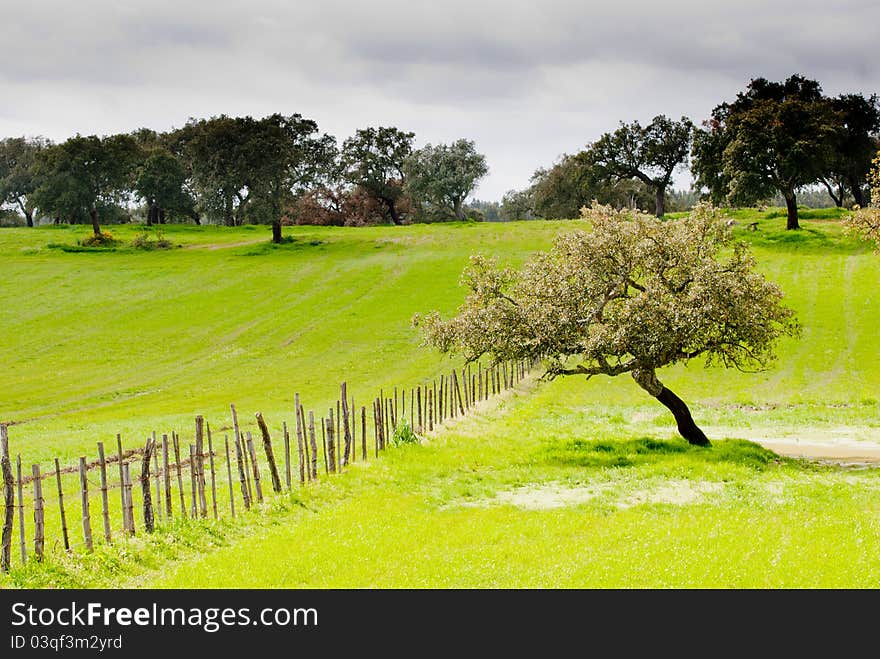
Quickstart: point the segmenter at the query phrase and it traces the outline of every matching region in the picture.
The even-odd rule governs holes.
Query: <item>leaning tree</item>
[[[709,204],[700,204],[685,218],[665,222],[640,211],[616,210],[595,203],[581,212],[590,227],[559,234],[550,250],[534,254],[520,270],[499,267],[493,259],[475,254],[461,277],[469,292],[456,315],[444,321],[437,311],[413,317],[413,323],[423,331],[424,343],[450,353],[461,353],[469,363],[487,355],[493,360],[542,358],[548,380],[560,375],[611,376],[629,373],[636,383],[672,411],[680,434],[692,445],[709,445],[709,440],[695,423],[686,404],[658,379],[657,369],[703,356],[707,363],[744,370],[765,368],[775,357],[774,346],[782,335],[796,336],[800,328],[792,310],[782,304],[782,290],[757,272],[747,244],[734,240],[723,215]]]

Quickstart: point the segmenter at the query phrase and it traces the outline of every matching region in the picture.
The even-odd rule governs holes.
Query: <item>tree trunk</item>
[[[665,215],[665,192],[666,186],[655,186],[655,213],[656,217],[661,218]]]
[[[466,219],[463,210],[463,204],[462,200],[456,199],[454,202],[454,212],[455,216],[459,221],[463,221]]]
[[[98,220],[98,212],[96,208],[92,207],[89,212],[91,219],[94,235],[99,236],[101,235],[101,231]]]
[[[801,228],[799,224],[797,204],[795,193],[792,191],[785,191],[784,194],[787,210],[787,219],[786,230],[796,230]]]
[[[839,195],[835,193],[832,185],[825,178],[820,179],[821,183],[825,186],[828,194],[832,199],[838,208],[842,207],[843,203],[843,188]]]
[[[156,205],[154,201],[151,201],[148,207],[146,217],[146,226],[152,226],[153,224],[156,211]]]
[[[631,376],[640,386],[670,410],[676,420],[678,432],[689,444],[697,446],[709,446],[710,442],[701,429],[696,425],[686,404],[673,392],[664,386],[659,380],[652,369],[641,370],[637,369],[632,371]]]
[[[849,185],[854,201],[859,207],[865,207],[865,197],[861,183],[855,178],[850,178]]]
[[[392,221],[393,225],[399,225],[401,224],[394,200],[388,198],[384,198],[383,200],[388,208]]]
[[[26,210],[25,213],[26,222],[28,227],[33,228],[34,226],[34,214],[32,210]]]
[[[282,241],[282,225],[280,219],[272,221],[272,242],[279,245]]]

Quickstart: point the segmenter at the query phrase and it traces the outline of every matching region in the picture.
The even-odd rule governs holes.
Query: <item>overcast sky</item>
[[[506,190],[525,188],[535,168],[550,166],[562,153],[574,153],[623,121],[648,122],[657,114],[701,122],[720,101],[730,100],[756,76],[781,81],[795,72],[819,81],[826,93],[880,93],[878,45],[880,5],[876,0],[813,1],[807,0],[717,2],[613,0],[601,3],[567,0],[456,0],[452,2],[411,0],[251,0],[247,2],[174,0],[101,0],[1,2],[4,46],[0,55],[0,137],[40,135],[59,142],[76,133],[106,135],[147,127],[160,131],[182,126],[189,118],[300,113],[341,142],[360,127],[393,125],[416,133],[416,146],[467,138],[487,157],[490,171],[473,196],[498,201]],[[677,178],[678,188],[690,181],[685,173]]]

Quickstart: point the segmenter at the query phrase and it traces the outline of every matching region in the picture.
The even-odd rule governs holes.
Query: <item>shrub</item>
[[[421,439],[419,435],[415,433],[405,418],[403,418],[396,428],[393,431],[389,442],[394,446],[399,446],[403,444],[411,444],[420,443]]]
[[[148,231],[140,232],[132,241],[132,246],[138,249],[148,250],[161,249],[169,249],[173,247],[172,242],[164,238],[161,232],[157,229],[154,236]]]
[[[78,245],[85,247],[112,247],[117,245],[119,241],[109,232],[102,231],[101,233],[97,234],[92,233],[78,241]]]

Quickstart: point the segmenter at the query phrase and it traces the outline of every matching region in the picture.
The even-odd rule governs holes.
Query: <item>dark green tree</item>
[[[595,168],[600,179],[610,181],[633,179],[640,181],[654,192],[656,217],[664,216],[666,191],[677,168],[686,164],[690,150],[694,128],[691,120],[683,116],[678,122],[661,115],[657,115],[643,128],[637,120],[629,124],[622,123],[615,132],[604,134],[588,148],[591,163]]]
[[[468,195],[473,191],[477,184],[489,171],[485,156],[477,152],[474,141],[460,139],[450,144],[428,145],[411,153],[403,163],[403,172],[406,182],[406,189],[414,198],[427,201],[439,212],[459,220],[465,220],[464,203]]]
[[[837,136],[837,144],[831,153],[828,170],[820,179],[837,206],[843,206],[846,192],[851,196],[855,204],[862,206],[867,205],[865,191],[868,172],[877,149],[877,135],[880,130],[880,105],[876,94],[867,98],[860,94],[843,94],[831,99],[831,106],[837,111],[840,124]]]
[[[840,118],[829,99],[824,96],[819,83],[799,75],[793,75],[783,82],[772,82],[762,78],[752,79],[745,91],[738,93],[734,102],[717,105],[704,129],[705,133],[696,138],[692,154],[695,179],[710,189],[709,196],[714,199],[723,198],[729,204],[746,205],[771,197],[777,191],[784,197],[787,209],[787,229],[799,229],[796,192],[799,188],[818,182],[829,167],[840,137]]]
[[[368,127],[363,129],[358,129],[355,134],[344,141],[340,154],[343,176],[348,183],[360,187],[372,197],[384,205],[393,224],[397,225],[402,224],[397,202],[404,196],[404,178],[403,163],[413,151],[412,144],[415,135],[411,132],[406,132],[394,127]]]
[[[36,172],[40,183],[33,196],[33,201],[43,214],[50,215],[76,222],[90,220],[95,236],[101,236],[99,221],[100,209],[113,207],[122,202],[131,189],[133,174],[139,152],[136,141],[130,135],[114,135],[105,137],[77,135],[62,143],[50,146],[40,151],[37,159]]]
[[[200,223],[198,214],[195,209],[195,200],[187,186],[187,173],[182,161],[164,146],[155,146],[143,153],[141,162],[136,169],[133,187],[135,192],[147,204],[146,220],[148,225],[165,223],[167,214],[191,218],[198,224]]]
[[[38,153],[49,145],[48,141],[42,138],[13,137],[0,140],[0,205],[14,205],[24,216],[28,227],[33,227],[36,208],[32,196],[38,185],[35,168]]]

